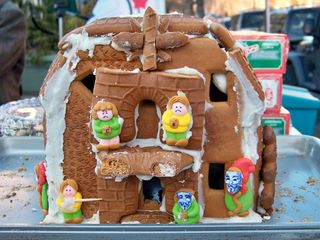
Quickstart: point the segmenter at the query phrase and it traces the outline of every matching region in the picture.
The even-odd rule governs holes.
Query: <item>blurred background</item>
[[[57,43],[62,36],[75,28],[92,22],[97,19],[105,17],[123,16],[133,14],[142,14],[149,4],[160,14],[177,12],[200,17],[208,16],[213,17],[231,31],[245,31],[249,30],[287,34],[289,39],[289,50],[286,71],[283,77],[284,84],[306,88],[313,97],[320,98],[320,0],[243,0],[235,1],[213,0],[96,0],[13,0],[23,10],[27,21],[27,39],[26,62],[22,78],[22,88],[23,98],[37,96],[43,80],[57,51]],[[320,121],[318,117],[315,135],[320,137]]]
[[[317,64],[309,60],[318,59],[318,55],[315,47],[318,43],[316,36],[319,32],[315,29],[318,21],[320,10],[320,0],[283,0],[279,1],[273,0],[268,1],[260,0],[242,0],[237,2],[220,0],[119,0],[28,0],[17,0],[15,1],[23,10],[27,19],[27,60],[23,76],[23,95],[37,95],[39,87],[57,50],[57,44],[61,36],[75,28],[99,18],[133,14],[142,14],[145,7],[150,4],[160,14],[178,12],[199,17],[210,16],[214,17],[229,29],[236,31],[245,29],[246,30],[268,31],[274,33],[283,33],[288,34],[290,41],[290,50],[303,54],[307,52],[309,56],[311,52],[316,54],[308,59],[303,59],[307,69],[295,69],[294,62],[289,58],[285,83],[306,87],[316,91],[320,91],[320,80],[316,79]],[[267,2],[269,2],[269,29],[266,29],[266,16],[265,11]]]

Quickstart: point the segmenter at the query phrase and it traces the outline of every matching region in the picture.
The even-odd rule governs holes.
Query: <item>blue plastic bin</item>
[[[316,126],[317,116],[318,111],[320,108],[320,100],[310,94],[308,90],[304,88],[296,87],[285,85],[283,85],[283,89],[282,104],[285,108],[289,110],[291,115],[292,125],[299,131],[303,134],[308,135],[314,135]]]

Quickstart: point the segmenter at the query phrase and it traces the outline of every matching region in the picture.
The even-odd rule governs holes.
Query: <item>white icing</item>
[[[58,196],[60,183],[63,181],[63,173],[62,166],[64,158],[63,147],[63,136],[66,126],[64,117],[66,112],[66,104],[69,91],[69,86],[76,76],[67,69],[68,64],[66,63],[62,68],[58,69],[47,84],[44,96],[40,96],[40,100],[45,110],[46,116],[46,124],[47,128],[46,133],[46,157],[47,169],[51,170],[46,172],[47,181],[49,184],[48,190],[49,212],[43,222],[48,223],[58,223],[63,222],[63,218],[57,205],[56,200]]]
[[[140,55],[139,57],[141,64],[144,64],[144,55]]]
[[[227,92],[227,80],[226,75],[221,73],[220,74],[216,73],[218,74],[213,74],[213,80],[212,80],[216,87],[222,92],[226,94]]]
[[[264,102],[259,98],[258,94],[253,87],[249,80],[244,73],[241,67],[237,64],[236,60],[229,56],[228,60],[226,62],[226,68],[231,71],[237,76],[239,85],[242,94],[241,97],[243,102],[242,104],[240,120],[241,127],[243,128],[242,149],[244,156],[252,160],[253,164],[257,164],[256,163],[259,158],[259,155],[257,151],[258,142],[257,129],[261,123],[261,117],[263,114],[265,109]],[[239,103],[239,99],[237,102]]]
[[[206,24],[207,28],[210,29],[212,23],[213,23],[211,19],[207,16],[206,15],[203,19]]]
[[[154,176],[148,175],[149,176],[143,175],[136,175],[137,178],[141,181],[148,181],[152,179],[153,177]]]
[[[206,79],[202,73],[195,69],[186,66],[182,68],[170,69],[165,70],[164,72],[175,74],[190,75],[194,75],[198,76],[203,79],[204,83],[206,80]]]
[[[241,41],[236,41],[235,44],[235,48],[239,48],[243,50],[245,49],[245,47],[242,43]]]
[[[174,177],[176,174],[176,168],[173,166],[169,164],[163,164],[161,163],[159,164],[161,176],[168,177]]]
[[[46,82],[44,95],[40,95],[40,101],[44,108],[46,115],[46,123],[47,127],[46,134],[46,161],[49,171],[46,171],[47,181],[49,185],[48,190],[49,209],[48,214],[43,221],[43,223],[63,223],[63,217],[56,203],[59,192],[59,186],[63,179],[63,171],[62,166],[64,158],[63,145],[63,136],[66,126],[65,121],[66,105],[70,96],[69,89],[71,83],[75,78],[75,73],[71,70],[75,69],[80,59],[77,55],[78,50],[88,51],[91,58],[93,55],[95,45],[105,45],[110,43],[110,37],[106,36],[94,37],[89,37],[87,32],[84,29],[81,34],[71,34],[67,40],[71,45],[64,53],[66,59],[66,63],[54,73],[52,77]],[[71,69],[67,69],[71,63],[72,64]]]
[[[121,224],[142,224],[138,221],[131,221],[129,222],[121,222]]]
[[[203,176],[204,178],[203,174],[199,174],[198,177],[198,201],[200,208],[200,219],[204,218],[203,217],[205,205],[204,197],[203,192]]]
[[[245,217],[238,217],[238,216],[227,218],[209,218],[205,217],[200,220],[201,223],[261,223],[262,221],[262,220],[261,216],[252,210],[249,210],[249,215]]]
[[[127,177],[128,176],[116,176],[115,178],[115,182],[123,182],[121,181]]]
[[[189,39],[200,38],[210,38],[209,35],[210,34],[201,35],[203,34],[185,34]]]
[[[98,177],[99,173],[99,172],[102,166],[102,162],[98,155],[98,151],[96,147],[96,144],[91,144],[93,154],[94,152],[95,154],[96,163],[95,172]]]
[[[126,151],[123,151],[119,152],[112,152],[111,155],[115,155],[122,154],[128,155],[129,153]]]
[[[111,40],[111,36],[105,35],[97,37],[89,37],[88,33],[83,29],[82,33],[76,34],[72,34],[68,37],[67,41],[71,44],[71,48],[64,52],[64,55],[72,65],[71,70],[75,69],[80,60],[80,59],[77,54],[78,50],[84,51],[88,51],[88,55],[92,58],[93,57],[94,49],[96,45],[106,45],[110,44]]]
[[[139,73],[140,71],[140,69],[138,68],[136,68],[134,69],[130,71],[131,70],[126,70],[126,72],[135,73]]]
[[[135,119],[134,121],[135,125],[135,136],[134,138],[136,139],[138,134],[138,130],[137,121],[139,117],[139,107],[141,103],[141,101],[135,108],[134,114],[136,115],[134,115]]]
[[[269,221],[271,218],[271,216],[265,215],[267,216],[263,216],[263,219]]]
[[[167,212],[166,207],[166,197],[165,199],[166,195],[164,195],[162,199],[161,205],[159,210],[162,212]]]
[[[205,101],[205,112],[206,112],[212,108],[213,108],[213,104],[212,104],[207,101]]]

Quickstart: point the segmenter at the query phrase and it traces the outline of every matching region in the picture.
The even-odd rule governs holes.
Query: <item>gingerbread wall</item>
[[[77,181],[79,186],[79,190],[82,194],[83,198],[96,198],[97,196],[96,173],[95,175],[96,160],[94,156],[91,152],[91,146],[88,140],[89,135],[90,135],[88,127],[83,124],[89,122],[90,117],[89,110],[91,106],[91,93],[79,82],[75,82],[71,84],[69,102],[66,111],[66,125],[69,126],[65,129],[64,138],[64,161],[63,166],[65,178],[71,178]],[[82,204],[83,213],[86,218],[90,218],[98,210],[98,206],[97,202],[87,202]]]
[[[120,136],[121,142],[125,142],[133,140],[136,135],[135,122],[135,109],[141,101],[146,100],[154,101],[156,105],[161,109],[161,114],[165,111],[169,98],[177,94],[178,89],[182,91],[187,95],[191,105],[193,118],[192,136],[186,149],[201,150],[202,146],[202,139],[204,122],[205,102],[205,89],[204,80],[196,76],[192,76],[172,74],[157,72],[141,72],[137,73],[106,69],[97,69],[94,91],[93,105],[98,101],[103,99],[114,103],[117,107],[120,115],[124,120],[124,122]]]
[[[98,189],[97,191],[99,196],[104,200],[99,202],[99,213],[100,223],[118,223],[123,216],[135,213],[138,208],[138,198],[139,194],[138,190],[139,184],[139,180],[135,176],[131,176],[122,180],[121,182],[117,182],[113,179],[106,179],[103,177],[97,177],[98,185]]]

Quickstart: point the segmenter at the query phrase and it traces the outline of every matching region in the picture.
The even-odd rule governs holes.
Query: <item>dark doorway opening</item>
[[[151,200],[156,202],[159,204],[161,204],[162,200],[163,188],[162,189],[160,178],[156,177],[153,177],[152,179],[148,181],[144,180],[142,183],[143,189],[144,201],[149,200]]]
[[[214,82],[213,77],[212,75],[210,85],[210,91],[209,96],[210,94],[210,101],[213,102],[225,102],[229,99],[228,98],[227,94],[223,92],[218,88]]]
[[[91,92],[93,92],[94,87],[96,78],[95,79],[95,75],[91,74],[90,74],[87,76],[81,81],[87,89]]]
[[[208,180],[210,189],[220,190],[224,189],[224,171],[225,165],[220,163],[210,163],[209,168]]]

